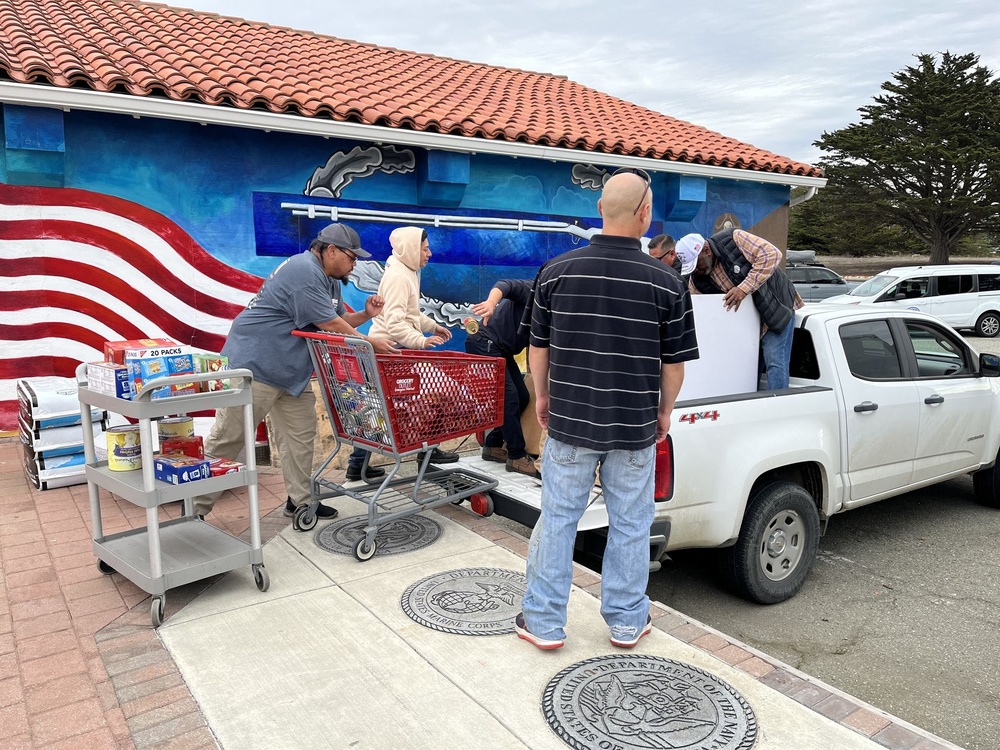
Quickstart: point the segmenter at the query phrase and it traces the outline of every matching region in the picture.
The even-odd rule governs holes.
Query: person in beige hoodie
[[[372,322],[369,334],[372,338],[387,339],[402,347],[412,349],[425,349],[437,346],[451,339],[451,332],[420,311],[419,272],[428,262],[432,254],[430,249],[426,231],[418,227],[401,227],[392,231],[389,238],[393,253],[386,261],[385,270],[379,285],[378,293],[385,302],[381,312]]]
[[[393,253],[386,261],[385,270],[379,285],[378,292],[384,303],[381,313],[373,319],[368,337],[375,339],[386,339],[401,347],[411,349],[426,349],[440,345],[451,339],[451,332],[420,311],[419,273],[432,256],[426,231],[419,227],[401,227],[392,231],[389,238]],[[430,460],[435,463],[448,463],[457,461],[460,456],[456,453],[434,448]]]

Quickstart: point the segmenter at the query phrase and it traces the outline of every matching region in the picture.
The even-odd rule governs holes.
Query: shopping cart
[[[312,475],[312,502],[297,509],[292,519],[295,530],[308,531],[316,525],[318,504],[324,498],[346,495],[368,504],[368,522],[353,551],[359,561],[369,560],[376,552],[378,529],[402,517],[448,503],[460,504],[467,498],[472,511],[484,516],[492,515],[492,498],[487,494],[499,484],[494,479],[463,468],[443,469],[431,466],[432,450],[445,441],[502,424],[505,364],[502,359],[455,353],[404,350],[398,355],[376,355],[371,345],[363,339],[320,333],[294,332],[306,340],[337,442],[336,448]],[[364,478],[372,453],[394,459],[383,480],[347,487],[322,476],[344,443],[368,450],[361,473]],[[404,458],[421,453],[415,475],[400,476]]]

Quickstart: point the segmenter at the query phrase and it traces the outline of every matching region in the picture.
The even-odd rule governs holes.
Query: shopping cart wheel
[[[165,596],[154,596],[151,601],[151,617],[153,628],[159,627],[163,622],[165,611]]]
[[[473,512],[483,517],[491,517],[494,513],[494,503],[490,493],[475,493],[470,498],[470,506]]]
[[[297,508],[293,517],[293,529],[300,531],[308,531],[312,529],[316,526],[318,518],[317,514],[311,510],[311,503]]]
[[[263,564],[254,564],[252,567],[253,575],[258,589],[262,592],[266,592],[269,587],[269,576]]]
[[[111,575],[116,572],[113,568],[104,561],[98,558],[97,564],[98,570],[104,575]]]
[[[353,553],[358,561],[366,561],[372,558],[375,554],[377,547],[377,542],[373,539],[369,545],[366,537],[363,537],[355,544]]]

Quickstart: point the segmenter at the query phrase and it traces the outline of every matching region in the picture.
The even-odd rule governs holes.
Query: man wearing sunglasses
[[[367,298],[363,311],[348,312],[342,300],[341,283],[347,279],[358,258],[371,257],[361,246],[358,234],[346,224],[330,224],[322,230],[307,251],[286,260],[274,270],[245,309],[236,316],[222,351],[233,369],[249,369],[253,374],[253,416],[255,426],[269,414],[277,435],[287,496],[284,514],[291,517],[297,507],[311,501],[310,481],[317,424],[315,397],[310,382],[314,370],[305,339],[291,335],[293,330],[321,331],[364,338],[355,328],[379,314],[383,304],[378,294]],[[217,409],[215,423],[205,443],[205,452],[216,457],[236,459],[244,446],[242,406]],[[203,516],[210,512],[220,493],[194,497],[194,513]],[[397,353],[389,342],[368,339],[378,353]],[[321,518],[334,518],[338,510],[320,503],[317,515]]]
[[[675,241],[669,234],[659,234],[649,241],[648,248],[650,256],[663,262],[667,265],[674,268],[679,274],[680,268],[675,249]]]
[[[684,362],[698,357],[690,297],[683,280],[663,263],[643,252],[640,239],[650,227],[652,208],[650,178],[643,170],[619,170],[606,181],[598,207],[604,226],[588,245],[553,258],[538,273],[527,318],[530,322],[529,360],[536,391],[536,416],[549,435],[543,453],[541,515],[532,535],[526,569],[527,587],[515,625],[517,636],[544,650],[564,645],[567,605],[573,577],[573,550],[578,522],[587,506],[598,473],[609,520],[608,541],[603,561],[601,612],[609,628],[611,645],[629,649],[650,631],[648,584],[649,535],[654,513],[654,444],[667,438],[673,404],[683,380]]]

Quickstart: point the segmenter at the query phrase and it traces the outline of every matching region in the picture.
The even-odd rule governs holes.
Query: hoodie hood
[[[420,256],[421,240],[424,230],[419,227],[401,227],[392,231],[389,238],[392,249],[392,255],[412,271],[416,272],[420,271]]]

